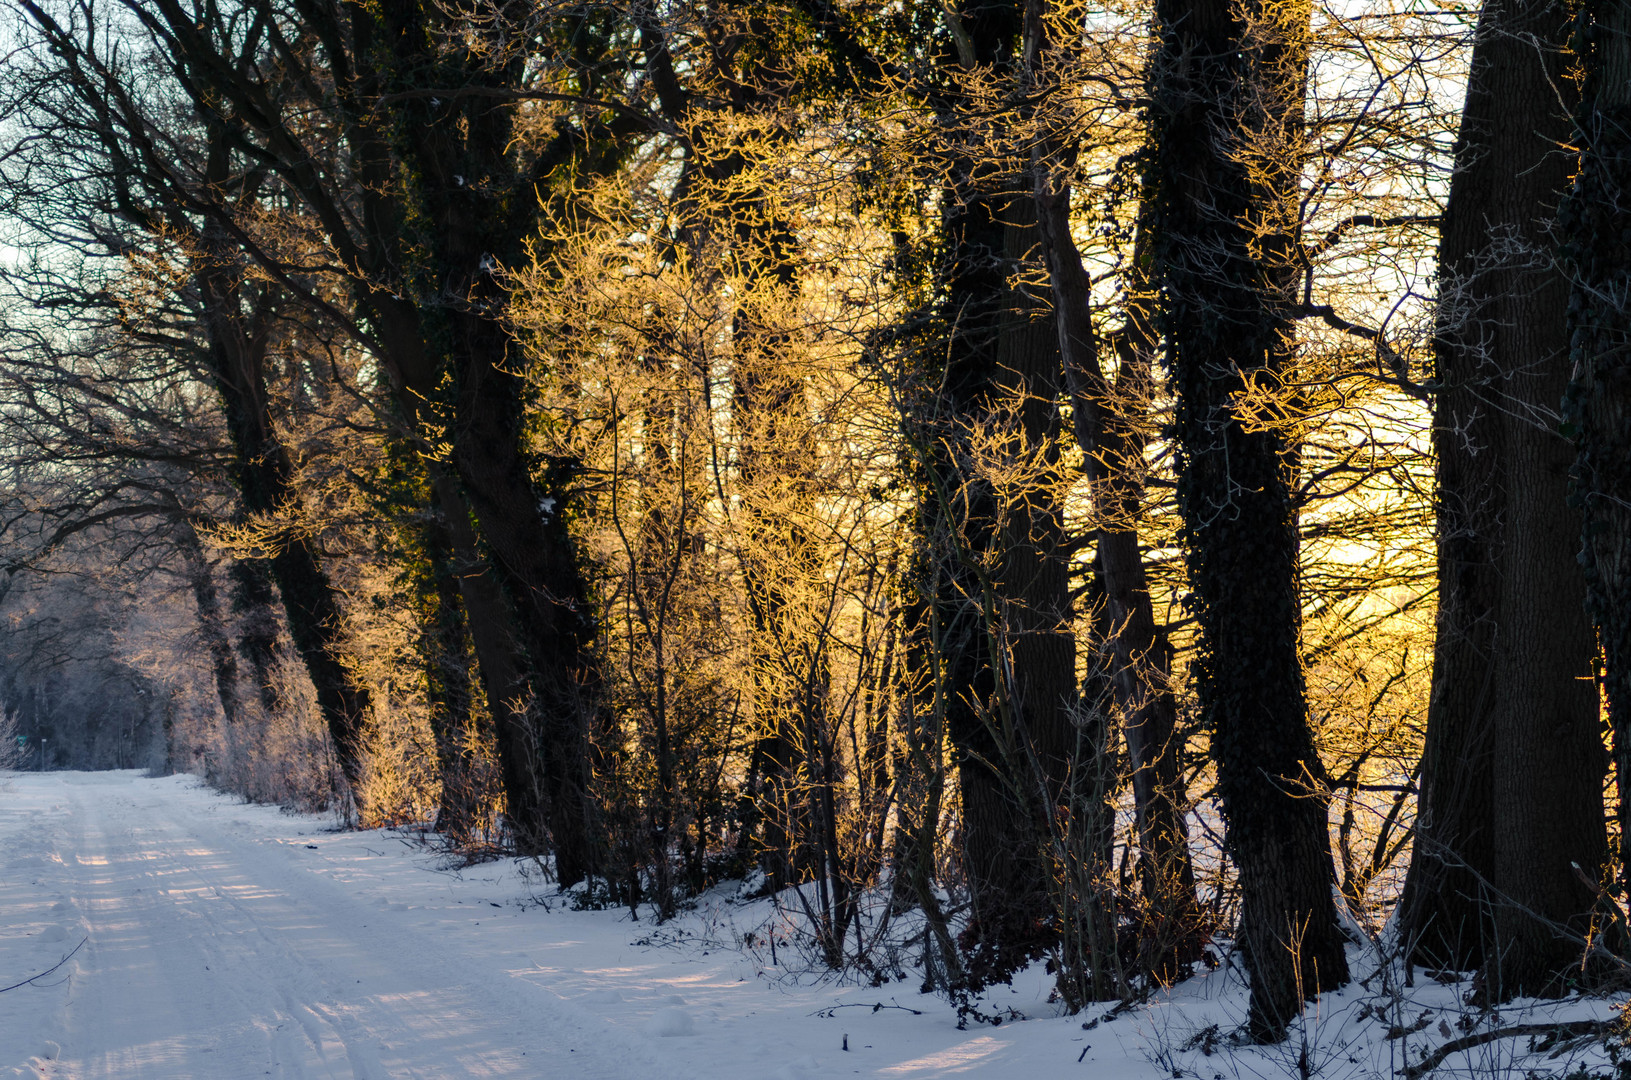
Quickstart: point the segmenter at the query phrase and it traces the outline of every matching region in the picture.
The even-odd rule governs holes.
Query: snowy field
[[[254,1078],[512,1077],[737,1080],[811,1080],[828,1077],[1138,1080],[1145,1077],[1394,1077],[1446,1042],[1503,1026],[1612,1016],[1608,1003],[1576,1000],[1482,1013],[1460,1003],[1467,985],[1442,984],[1418,971],[1413,989],[1363,945],[1351,954],[1362,980],[1320,1001],[1287,1045],[1268,1049],[1232,1047],[1227,1036],[1244,1018],[1240,979],[1220,970],[1117,1017],[1057,1015],[1040,969],[988,999],[986,1011],[1010,1010],[1027,1019],[959,1030],[954,1008],[918,991],[918,976],[880,987],[845,985],[755,947],[777,923],[770,902],[736,903],[724,892],[662,927],[623,911],[576,912],[513,862],[447,872],[430,854],[389,832],[333,832],[329,820],[236,803],[183,777],[68,772],[0,776],[0,987],[57,969],[0,994],[0,1077],[236,1080]],[[1583,1063],[1601,1072],[1601,1048],[1528,1036],[1495,1040],[1449,1056],[1436,1076],[1562,1076]]]

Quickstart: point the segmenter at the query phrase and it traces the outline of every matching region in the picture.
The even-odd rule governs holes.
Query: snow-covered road
[[[1350,963],[1374,974],[1324,998],[1305,1015],[1310,1052],[1302,1059],[1301,1034],[1282,1047],[1221,1049],[1219,1039],[1243,1019],[1240,979],[1219,971],[1114,1019],[1058,1015],[1040,965],[980,1003],[982,1011],[1028,1020],[960,1030],[946,1001],[916,992],[921,973],[878,987],[839,983],[787,942],[774,963],[763,942],[786,923],[769,901],[739,903],[725,891],[661,928],[622,911],[575,911],[512,860],[450,873],[420,847],[388,832],[336,832],[325,819],[237,803],[185,777],[66,773],[0,775],[0,988],[41,976],[0,994],[0,1077],[58,1080],[537,1077],[552,1080],[817,1080],[824,1077],[1139,1080],[1146,1078],[1296,1075],[1306,1062],[1328,1080],[1389,1077],[1471,1022],[1490,1022],[1460,1005],[1461,987],[1420,978],[1406,996],[1387,997],[1364,948],[1356,947]],[[1522,1075],[1519,1045],[1511,1041],[1478,1050],[1479,1075]],[[1609,1002],[1533,1003],[1521,1018],[1608,1016]],[[1406,1037],[1386,1037],[1407,1022]]]
[[[343,834],[301,836],[317,821],[282,818],[287,836],[257,836],[247,819],[266,816],[174,781],[152,782],[127,774],[61,774],[13,779],[8,817],[22,822],[0,838],[0,928],[37,931],[0,955],[31,961],[0,972],[3,982],[16,981],[86,939],[85,945],[57,975],[0,997],[0,1044],[33,1059],[42,1075],[124,1078],[245,1077],[621,1077],[656,1061],[648,1049],[606,1031],[525,976],[526,951],[470,953],[465,935],[441,933],[440,918],[405,920],[402,904],[370,899],[365,874],[323,855],[323,843],[350,847]],[[43,1030],[29,1031],[21,1016],[55,982],[59,999]]]
[[[765,916],[725,903],[660,929],[616,911],[578,912],[536,902],[545,885],[524,881],[513,862],[449,873],[421,850],[386,832],[334,832],[326,820],[241,804],[181,777],[65,772],[0,775],[0,987],[47,970],[83,940],[83,947],[54,973],[0,995],[0,1076],[67,1078],[291,1078],[516,1077],[609,1078],[886,1076],[896,1078],[1025,1074],[1040,1051],[1060,1075],[1085,1076],[1107,1050],[1117,1076],[1156,1075],[1138,1053],[1139,1035],[1126,1023],[1127,1051],[1107,1037],[1079,1064],[1086,1038],[1070,1021],[960,1032],[948,1007],[904,982],[879,989],[808,984],[753,953],[739,948],[742,926],[729,920]],[[922,1011],[851,1009],[820,1019],[819,1008],[901,1000]],[[1047,1006],[1015,994],[1014,1004],[1030,1012]]]

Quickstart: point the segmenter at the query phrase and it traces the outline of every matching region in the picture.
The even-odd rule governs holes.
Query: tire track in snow
[[[55,837],[62,891],[77,908],[90,937],[62,1015],[59,1058],[36,1067],[50,1079],[279,1077],[288,1080],[564,1076],[580,1078],[676,1075],[655,1059],[650,1046],[498,966],[462,957],[434,938],[405,939],[355,893],[291,857],[288,847],[223,827],[221,800],[188,793],[176,801],[132,798],[139,787],[62,782],[70,811]]]

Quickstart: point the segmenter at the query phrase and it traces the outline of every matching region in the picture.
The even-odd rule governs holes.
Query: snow
[[[645,1029],[651,1036],[662,1037],[691,1036],[697,1034],[695,1022],[690,1014],[681,1009],[669,1007],[658,1010],[645,1025]]]
[[[1123,1014],[1059,1015],[1040,967],[988,997],[981,1011],[1027,1017],[1026,1021],[958,1028],[956,1011],[939,997],[917,993],[918,975],[879,987],[841,983],[808,964],[788,971],[789,947],[776,964],[742,939],[761,940],[775,912],[769,902],[738,903],[724,890],[663,927],[620,911],[574,911],[520,861],[450,871],[409,839],[384,831],[336,832],[329,820],[241,804],[182,776],[156,779],[128,773],[0,774],[0,987],[57,969],[0,995],[0,1078],[287,1078],[512,1077],[747,1080],[859,1076],[903,1080],[934,1077],[1098,1080],[1299,1075],[1385,1078],[1465,1030],[1500,1024],[1613,1015],[1610,1003],[1584,998],[1481,1013],[1461,1003],[1467,986],[1417,975],[1410,989],[1356,945],[1352,962],[1367,979],[1320,999],[1284,1046],[1258,1049],[1229,1044],[1245,1013],[1240,977],[1226,967]],[[1452,1057],[1438,1075],[1564,1074],[1590,1047],[1551,1060],[1521,1039],[1491,1043]]]

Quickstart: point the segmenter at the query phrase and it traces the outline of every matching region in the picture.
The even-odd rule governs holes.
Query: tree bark
[[[1572,379],[1565,402],[1565,419],[1574,431],[1577,453],[1572,498],[1582,517],[1583,541],[1582,562],[1587,584],[1587,606],[1598,633],[1613,757],[1621,896],[1631,895],[1631,760],[1631,245],[1631,57],[1631,7],[1622,0],[1587,0],[1575,51],[1583,58],[1586,74],[1578,133],[1581,155],[1573,193],[1560,216],[1573,276],[1570,302]]]
[[[213,573],[191,521],[182,521],[176,525],[176,542],[194,598],[200,633],[211,662],[211,671],[222,710],[224,735],[230,754],[235,732],[241,723],[242,701],[240,694],[239,671]]]
[[[1308,63],[1309,5],[1230,4],[1224,0],[1157,0],[1159,44],[1151,76],[1155,137],[1154,246],[1156,276],[1167,296],[1168,361],[1177,398],[1178,495],[1199,639],[1197,689],[1242,892],[1239,937],[1251,971],[1250,1034],[1259,1041],[1279,1041],[1304,1001],[1347,980],[1344,940],[1336,918],[1323,767],[1311,739],[1299,650],[1298,525],[1293,493],[1295,451],[1277,428],[1254,417],[1248,402],[1294,363],[1299,177],[1304,157],[1303,102]]]
[[[474,709],[474,655],[464,601],[461,593],[451,530],[435,502],[419,511],[425,516],[414,531],[418,549],[414,554],[421,631],[420,648],[425,674],[428,721],[436,749],[441,788],[435,829],[456,846],[469,845],[479,808],[486,795],[465,744],[477,715]],[[488,709],[490,715],[502,715],[502,707]]]
[[[1571,448],[1556,430],[1556,411],[1568,381],[1567,282],[1552,255],[1551,218],[1569,183],[1572,82],[1565,73],[1568,11],[1554,0],[1488,0],[1480,17],[1440,249],[1440,304],[1434,350],[1441,384],[1433,421],[1439,458],[1440,618],[1415,852],[1401,905],[1401,925],[1422,961],[1484,967],[1486,984],[1497,998],[1559,989],[1558,977],[1581,950],[1565,933],[1583,931],[1594,898],[1570,864],[1595,877],[1605,852],[1599,786],[1603,774],[1591,628],[1584,611],[1585,579],[1574,557],[1581,522],[1565,503]]]
[[[938,699],[956,755],[963,808],[964,863],[973,900],[966,974],[974,985],[1005,979],[1048,945],[1053,908],[1046,851],[1050,816],[1061,806],[1075,738],[1069,714],[1076,697],[1075,650],[1062,513],[1057,494],[1060,360],[1052,319],[1009,277],[1039,255],[1035,199],[1009,190],[1019,177],[991,175],[991,163],[953,154],[948,162],[942,226],[947,247],[942,275],[943,358],[930,361],[938,394],[913,406],[929,492],[921,526],[942,569],[929,577],[936,582]],[[957,17],[972,46],[966,59],[979,70],[1017,75],[1024,5],[967,6]],[[1001,454],[1014,482],[996,485],[980,472],[977,455]],[[953,94],[941,105],[952,132],[964,122]]]
[[[428,84],[503,92],[518,85],[525,61],[518,53],[495,59],[452,44],[463,38],[439,10],[399,4],[377,13],[353,9],[350,60],[359,64],[364,99],[397,92],[387,131],[362,123],[354,136],[365,176],[378,173],[391,192],[367,214],[371,263],[432,303],[412,305],[377,289],[363,289],[364,301],[375,309],[402,407],[422,437],[450,411],[451,451],[436,493],[459,549],[485,565],[460,579],[472,633],[495,708],[509,819],[518,850],[536,854],[553,847],[558,881],[569,885],[596,871],[601,861],[590,778],[601,676],[593,641],[597,630],[569,524],[578,462],[537,460],[528,447],[526,362],[504,325],[507,292],[498,275],[522,261],[539,213],[537,182],[546,166],[581,160],[592,143],[567,125],[527,175],[516,162],[513,111],[481,96],[450,91],[447,100],[418,95]],[[494,32],[507,32],[513,12],[501,6],[488,13]],[[466,546],[456,534],[466,523],[476,531]]]
[[[193,270],[202,305],[208,369],[221,402],[234,453],[235,480],[245,512],[268,519],[288,510],[297,500],[294,463],[272,420],[266,376],[266,361],[275,302],[263,292],[245,297],[243,276],[232,244],[217,223],[207,223],[197,237],[199,250]],[[370,693],[344,665],[343,617],[338,595],[322,565],[314,538],[304,534],[271,536],[272,553],[266,561],[280,594],[292,640],[312,682],[343,777],[361,813],[362,730],[370,708]],[[230,180],[226,133],[216,127],[211,133],[206,178],[219,188]],[[174,221],[187,222],[179,207],[172,203]]]

